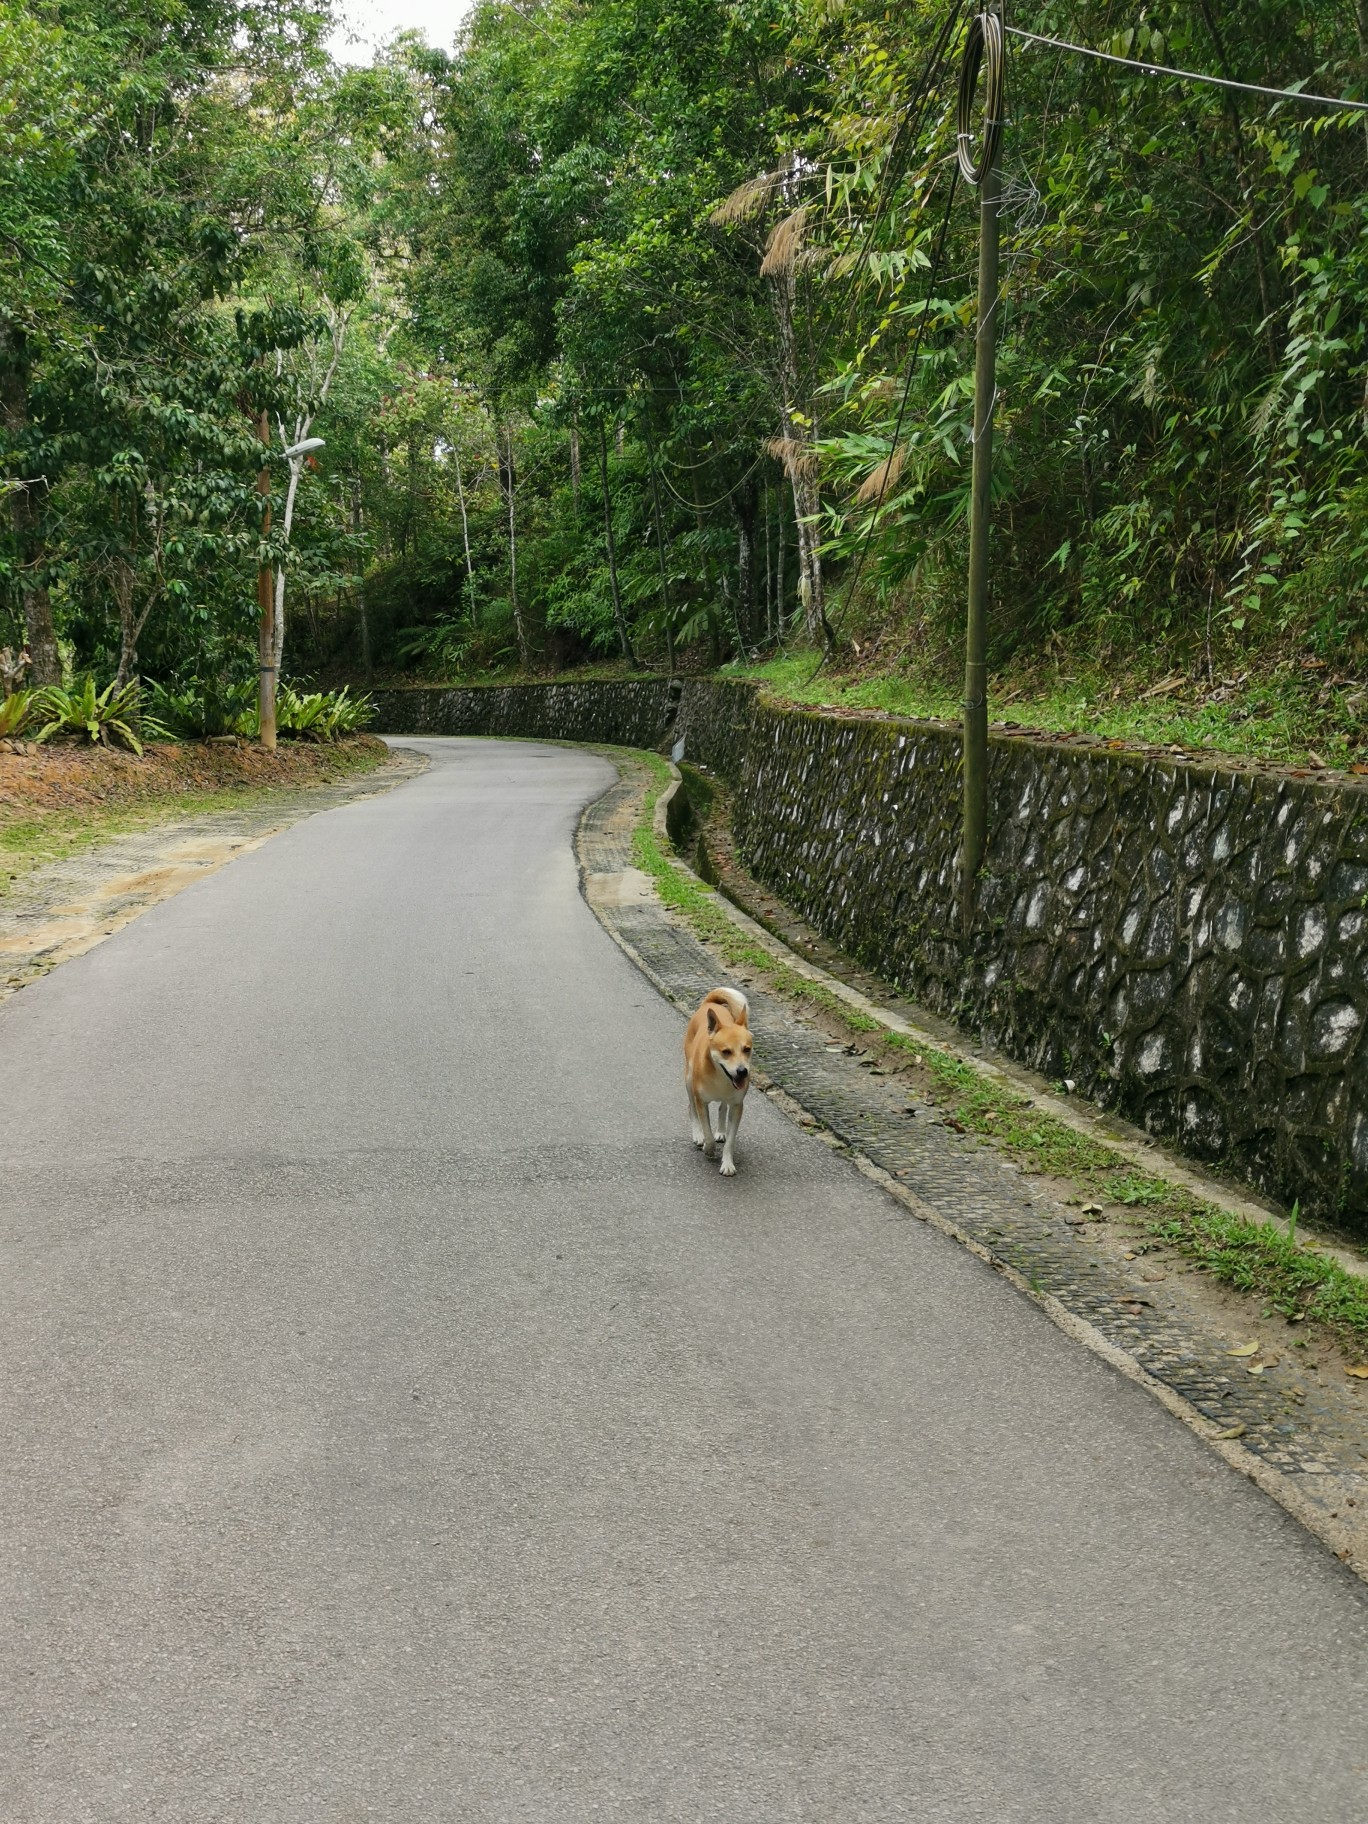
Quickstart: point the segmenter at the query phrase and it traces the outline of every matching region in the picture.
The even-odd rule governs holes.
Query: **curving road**
[[[1033,1307],[753,1096],[729,1184],[690,1150],[680,1082],[680,1022],[608,940],[578,896],[571,841],[578,810],[612,778],[603,760],[533,744],[425,742],[433,768],[416,782],[301,823],[0,1008],[0,1150],[3,1154],[0,1811],[4,1824],[531,1824],[926,1820],[928,1824],[1356,1821],[1368,1814],[1368,1601],[1349,1573],[1135,1388],[1067,1341]]]

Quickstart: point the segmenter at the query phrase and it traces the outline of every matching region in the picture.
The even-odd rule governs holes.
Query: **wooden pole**
[[[986,852],[987,818],[987,688],[986,635],[991,492],[999,243],[999,180],[996,165],[986,173],[979,191],[981,204],[972,471],[963,736],[963,841],[961,868],[966,933],[972,917],[976,879]]]
[[[966,939],[970,934],[975,907],[977,878],[985,858],[987,842],[987,692],[986,637],[994,409],[996,398],[996,351],[999,293],[1000,181],[995,148],[1002,123],[985,122],[983,166],[974,173],[979,184],[980,220],[975,355],[974,423],[972,460],[963,719],[963,806],[960,881],[962,924]],[[990,75],[988,107],[992,109],[994,84]],[[1000,0],[989,8],[1001,18]],[[961,118],[961,140],[969,122]],[[961,143],[961,165],[964,169],[965,147]]]
[[[276,718],[275,595],[272,565],[264,560],[258,567],[257,590],[259,617],[259,739],[264,749],[275,750],[277,743]],[[264,543],[271,536],[270,469],[263,463],[258,475],[258,491],[264,501],[261,536]],[[264,447],[270,444],[269,414],[263,410],[257,420],[258,436]]]

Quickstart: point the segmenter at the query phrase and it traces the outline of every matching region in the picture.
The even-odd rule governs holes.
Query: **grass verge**
[[[990,714],[1047,733],[1086,733],[1106,740],[1223,754],[1291,766],[1349,766],[1365,759],[1364,690],[1348,679],[1328,678],[1323,667],[1286,663],[1258,675],[1214,680],[1039,665],[1004,671],[990,679]],[[759,664],[730,668],[723,675],[755,679],[789,702],[958,721],[962,713],[962,690],[934,676],[841,667],[817,669],[816,653],[786,654]]]
[[[733,968],[746,970],[772,991],[819,1011],[887,1059],[909,1065],[929,1078],[929,1098],[954,1127],[994,1145],[1028,1171],[1069,1180],[1098,1217],[1105,1202],[1129,1213],[1155,1245],[1167,1246],[1222,1283],[1261,1302],[1262,1312],[1312,1327],[1359,1362],[1368,1356],[1368,1280],[1352,1273],[1300,1237],[1231,1213],[1156,1175],[1142,1172],[1110,1147],[1063,1124],[1022,1093],[986,1077],[952,1053],[890,1029],[784,962],[731,922],[693,877],[680,869],[655,832],[654,810],[672,775],[660,756],[640,751],[635,755],[650,771],[651,781],[633,836],[634,860],[653,881],[661,899]]]

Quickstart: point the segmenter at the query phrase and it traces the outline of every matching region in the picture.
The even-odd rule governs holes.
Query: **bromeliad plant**
[[[255,691],[251,683],[231,683],[219,678],[192,677],[177,689],[150,682],[147,686],[148,714],[143,717],[142,732],[152,738],[189,741],[255,733]]]
[[[37,693],[24,689],[14,689],[0,701],[0,739],[18,737],[32,724],[34,699]]]
[[[321,741],[331,741],[343,736],[358,732],[368,724],[374,714],[374,704],[369,696],[353,698],[346,687],[336,692],[316,692],[301,694],[285,685],[277,696],[277,731],[280,736]]]
[[[84,740],[106,746],[120,744],[140,756],[144,749],[134,726],[139,720],[139,685],[135,679],[121,686],[114,682],[99,691],[90,675],[72,689],[52,685],[34,693],[30,707],[30,720],[41,724],[34,738],[40,743],[54,737]]]

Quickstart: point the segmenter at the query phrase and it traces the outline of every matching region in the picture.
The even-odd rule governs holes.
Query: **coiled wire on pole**
[[[998,11],[990,10],[977,14],[970,22],[962,59],[957,108],[957,159],[963,178],[977,187],[996,163],[1005,119],[1005,44],[1003,20]],[[980,73],[986,63],[981,155],[976,165],[973,156],[973,111]]]

